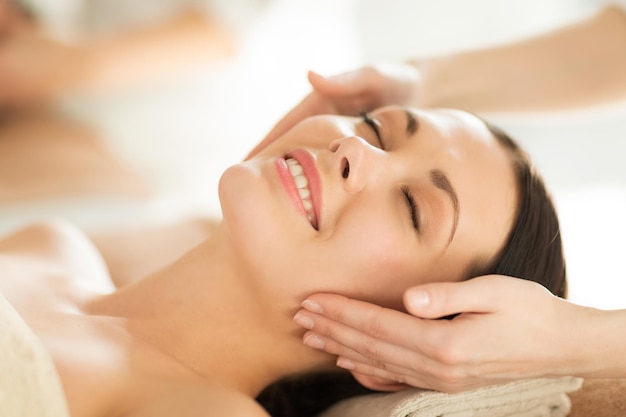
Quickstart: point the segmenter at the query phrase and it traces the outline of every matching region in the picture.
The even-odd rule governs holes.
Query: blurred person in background
[[[107,195],[144,199],[151,188],[136,167],[131,167],[112,151],[93,126],[59,109],[56,102],[66,96],[87,96],[134,88],[149,87],[206,71],[232,58],[237,46],[237,33],[265,1],[255,0],[240,2],[237,7],[218,0],[162,0],[158,1],[76,0],[53,1],[43,0],[0,0],[0,116],[0,202],[9,203],[90,195]]]
[[[136,2],[77,0],[51,4],[44,0],[0,0],[0,30],[4,39],[0,48],[0,106],[21,106],[47,100],[63,94],[79,94],[99,92],[158,81],[182,75],[199,68],[206,68],[233,57],[236,45],[235,24],[219,1],[177,0],[164,0],[156,2]]]

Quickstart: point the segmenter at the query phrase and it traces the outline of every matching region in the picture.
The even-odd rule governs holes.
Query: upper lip
[[[312,203],[316,221],[315,228],[318,230],[321,222],[321,214],[322,194],[320,177],[313,156],[307,151],[303,149],[296,149],[288,154],[285,158],[293,158],[302,166],[304,175],[307,178],[311,201]]]

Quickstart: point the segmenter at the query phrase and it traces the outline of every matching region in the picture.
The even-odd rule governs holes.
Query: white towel
[[[536,379],[522,380],[500,385],[492,386],[455,394],[449,394],[431,391],[412,389],[390,394],[375,394],[351,398],[338,403],[325,412],[319,417],[514,417],[563,417],[568,415],[571,407],[567,393],[579,389],[582,385],[582,379],[573,377],[564,377],[551,379]]]
[[[0,416],[13,417],[65,417],[69,416],[62,387],[52,360],[40,341],[4,297],[0,294]]]

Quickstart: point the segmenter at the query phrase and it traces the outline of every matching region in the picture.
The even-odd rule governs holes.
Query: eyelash
[[[368,125],[373,131],[374,132],[382,150],[386,149],[385,148],[383,140],[379,130],[379,123],[375,120],[369,117],[368,113],[363,111],[360,115],[364,123]]]
[[[419,222],[418,209],[415,199],[411,191],[407,186],[403,186],[402,191],[405,197],[410,210],[410,214],[413,225],[413,227],[417,233],[420,231],[420,226]]]
[[[401,189],[409,207],[409,211],[413,226],[416,232],[420,232],[420,226],[419,222],[418,209],[415,199],[411,191],[408,186],[403,186]],[[367,124],[374,132],[380,144],[381,149],[384,150],[385,148],[383,140],[379,130],[379,125],[377,121],[369,117],[368,113],[362,112],[360,116],[365,124]]]

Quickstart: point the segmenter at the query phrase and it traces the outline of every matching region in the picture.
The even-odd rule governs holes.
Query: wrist
[[[412,59],[404,62],[408,71],[411,75],[410,80],[410,84],[407,88],[408,91],[406,95],[406,105],[417,108],[424,108],[433,107],[431,98],[430,97],[430,85],[425,84],[425,71],[428,60],[424,59]]]
[[[626,337],[624,331],[624,323],[626,323],[626,310],[616,310],[612,311],[580,306],[567,303],[576,311],[571,311],[566,322],[573,324],[562,330],[569,335],[568,339],[567,355],[570,359],[568,366],[561,374],[568,374],[588,378],[609,378],[626,376],[626,358],[623,354],[626,350]]]
[[[421,107],[458,108],[473,111],[482,109],[484,102],[488,102],[491,89],[488,83],[484,83],[484,74],[488,73],[488,69],[482,67],[481,59],[470,52],[444,56],[412,61],[420,73],[420,89],[418,97]]]
[[[622,377],[626,376],[626,357],[623,355],[626,350],[626,334],[624,331],[624,326],[626,322],[626,310],[617,310],[611,311],[599,310],[595,310],[595,314],[591,321],[591,325],[595,331],[586,342],[590,346],[595,344],[595,349],[588,353],[591,363],[595,365],[588,375],[581,375],[583,376],[597,378],[609,378]]]

